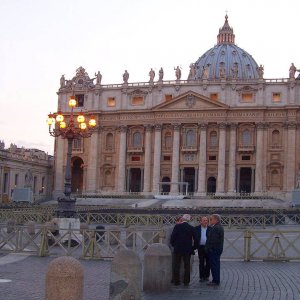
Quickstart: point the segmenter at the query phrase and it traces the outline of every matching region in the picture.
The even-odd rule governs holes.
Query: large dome
[[[218,41],[217,45],[205,52],[196,62],[194,66],[195,74],[196,79],[221,79],[232,78],[245,80],[250,79],[259,79],[258,69],[258,65],[249,53],[235,45],[235,35],[233,34],[233,30],[228,23],[228,17],[226,14],[225,18],[225,22],[222,28],[220,28],[218,36]]]

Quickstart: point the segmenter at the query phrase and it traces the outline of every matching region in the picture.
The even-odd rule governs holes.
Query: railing
[[[96,230],[84,229],[79,230],[71,229],[66,229],[58,231],[53,228],[42,226],[37,227],[33,230],[26,226],[15,226],[8,228],[6,225],[0,224],[0,253],[27,253],[40,256],[55,255],[68,255],[80,258],[93,259],[113,258],[117,251],[124,249],[129,249],[135,251],[138,255],[143,255],[148,246],[154,243],[168,243],[173,226],[149,228],[150,227],[119,227],[105,228]],[[235,259],[248,261],[255,260],[300,260],[300,233],[298,229],[280,230],[247,230],[243,231],[226,229],[225,233],[224,248],[222,256],[223,259]]]
[[[192,209],[170,212],[161,212],[161,208],[152,209],[147,213],[127,211],[127,208],[122,209],[104,208],[99,212],[99,206],[90,206],[86,207],[82,206],[77,208],[77,215],[81,222],[92,224],[124,225],[129,226],[142,226],[146,225],[157,226],[174,225],[178,216],[182,214],[182,211],[190,213],[194,222],[197,223],[200,215],[206,215],[216,212],[213,208],[202,209],[196,212]],[[256,228],[260,227],[265,228],[278,225],[300,225],[300,211],[296,209],[284,212],[275,210],[264,214],[252,214],[250,209],[248,214],[240,212],[233,213],[221,212],[222,217],[221,221],[223,226],[230,228],[243,228],[247,227]],[[42,207],[36,209],[5,209],[0,210],[0,222],[6,222],[13,219],[17,224],[25,224],[31,221],[41,224],[51,220],[55,216],[56,206]]]

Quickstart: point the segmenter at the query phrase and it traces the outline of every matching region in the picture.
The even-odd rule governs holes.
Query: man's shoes
[[[207,285],[208,286],[219,286],[219,283],[212,282],[208,282]]]

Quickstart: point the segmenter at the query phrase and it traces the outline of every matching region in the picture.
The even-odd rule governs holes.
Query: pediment
[[[219,102],[214,101],[204,96],[194,92],[190,91],[185,93],[178,96],[170,101],[162,103],[153,108],[153,110],[160,110],[158,111],[165,110],[199,110],[220,109],[225,109],[229,108],[227,105]]]

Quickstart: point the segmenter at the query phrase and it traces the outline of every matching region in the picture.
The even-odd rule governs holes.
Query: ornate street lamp
[[[58,198],[58,208],[57,212],[59,217],[63,217],[68,218],[75,216],[75,205],[76,199],[71,199],[71,161],[73,140],[77,139],[90,137],[95,130],[97,125],[95,117],[92,114],[89,118],[88,123],[85,122],[87,118],[81,111],[78,115],[74,115],[74,107],[76,107],[77,103],[74,96],[70,96],[69,105],[71,109],[71,112],[69,116],[65,115],[65,116],[59,111],[55,113],[49,113],[48,118],[49,132],[51,136],[56,137],[60,137],[64,139],[67,139],[68,143],[67,158],[65,175],[64,192],[64,197]]]

